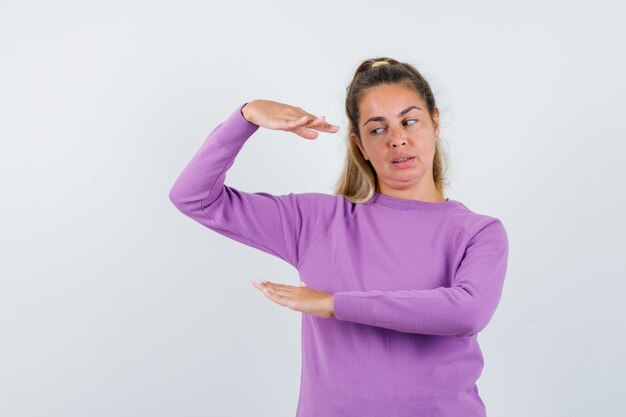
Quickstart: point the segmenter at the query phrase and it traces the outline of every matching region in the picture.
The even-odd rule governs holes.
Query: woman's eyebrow
[[[403,110],[399,113],[397,117],[401,117],[402,116],[412,109],[415,109],[422,110],[422,109],[418,107],[413,105]],[[363,125],[364,127],[368,122],[373,121],[380,121],[385,120],[385,118],[381,116],[376,116],[368,119]]]

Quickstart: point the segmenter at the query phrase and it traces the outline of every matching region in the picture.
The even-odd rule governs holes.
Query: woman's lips
[[[410,158],[404,161],[400,162],[392,162],[393,165],[399,168],[407,167],[411,165],[413,160],[414,160],[414,157],[410,157]]]

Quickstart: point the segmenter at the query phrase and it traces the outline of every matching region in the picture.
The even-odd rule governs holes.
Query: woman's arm
[[[230,238],[280,258],[297,268],[305,252],[320,230],[326,227],[323,216],[316,216],[316,210],[323,211],[321,206],[332,200],[332,196],[316,193],[277,195],[262,192],[252,193],[241,191],[225,184],[226,173],[233,164],[236,156],[246,142],[260,126],[247,120],[241,110],[249,103],[244,103],[210,133],[200,148],[179,176],[170,191],[169,198],[182,213],[210,229]],[[270,117],[274,114],[282,118],[280,103],[272,102],[272,114],[267,111],[258,115],[262,123],[273,123],[274,128],[292,129],[294,125],[281,125]],[[308,126],[318,126],[308,121]]]
[[[334,315],[336,319],[392,329],[404,332],[448,336],[471,336],[482,330],[489,322],[495,311],[501,296],[508,260],[508,238],[505,228],[499,219],[493,217],[469,240],[461,263],[454,277],[452,286],[423,290],[377,291],[343,291],[334,294]]]

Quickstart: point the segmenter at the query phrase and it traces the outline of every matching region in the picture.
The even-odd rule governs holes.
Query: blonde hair
[[[345,162],[341,175],[335,185],[334,195],[342,194],[347,199],[355,203],[364,203],[368,201],[379,191],[376,171],[370,162],[364,158],[355,142],[349,138],[353,132],[361,140],[358,124],[360,114],[358,106],[359,101],[367,89],[383,84],[407,84],[413,86],[426,105],[428,113],[433,121],[433,112],[437,109],[434,96],[428,83],[425,79],[412,65],[385,57],[364,60],[358,67],[352,80],[348,86],[345,107],[349,124],[347,135]],[[436,142],[432,173],[436,188],[443,196],[446,185],[445,170],[444,162],[448,159],[440,147],[441,137]]]

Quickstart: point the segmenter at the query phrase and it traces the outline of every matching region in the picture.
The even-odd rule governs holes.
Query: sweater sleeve
[[[392,329],[404,332],[446,336],[472,336],[485,328],[493,315],[501,297],[508,260],[508,238],[505,228],[499,219],[491,217],[489,222],[485,225],[469,240],[451,286],[420,290],[378,291],[352,291],[338,292],[334,294],[335,319]]]
[[[224,184],[227,171],[233,164],[236,156],[246,141],[260,127],[243,118],[242,109],[245,103],[237,108],[226,120],[213,129],[194,156],[176,180],[169,194],[170,200],[182,213],[217,233],[280,258],[297,268],[311,244],[318,234],[318,228],[324,228],[323,219],[316,224],[307,215],[328,200],[320,196],[331,197],[318,193],[307,193],[275,195],[264,192],[245,192]]]

